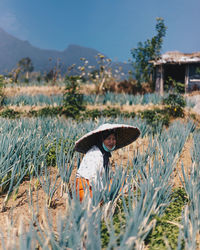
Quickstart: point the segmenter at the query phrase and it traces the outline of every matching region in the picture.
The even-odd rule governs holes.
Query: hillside
[[[61,72],[64,73],[66,72],[67,68],[73,64],[76,64],[77,66],[81,65],[80,57],[83,57],[87,59],[90,65],[97,66],[97,62],[95,56],[100,52],[94,49],[84,47],[77,45],[69,45],[64,51],[49,50],[37,48],[33,46],[27,41],[23,41],[9,34],[0,28],[0,73],[4,73],[7,71],[11,71],[16,65],[18,61],[22,58],[26,57],[30,57],[33,63],[34,67],[34,71],[38,71],[43,72],[48,71],[55,66],[59,58],[60,62],[59,63],[61,68]],[[131,68],[131,65],[119,62],[112,62],[112,68],[115,68],[119,66],[123,68],[125,76]]]

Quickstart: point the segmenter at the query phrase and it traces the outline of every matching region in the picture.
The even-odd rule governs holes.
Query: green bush
[[[172,77],[169,76],[164,87],[164,90],[168,92],[169,91],[173,91],[173,93],[184,93],[185,91],[185,85],[184,83],[175,81]]]
[[[155,227],[149,235],[145,241],[148,246],[148,249],[167,249],[165,242],[164,243],[164,238],[166,238],[169,244],[171,250],[172,249],[177,249],[179,230],[178,226],[174,225],[173,222],[178,223],[182,222],[181,221],[181,216],[182,210],[184,206],[187,202],[188,200],[185,191],[181,188],[177,188],[179,189],[175,189],[172,195],[171,199],[172,201],[169,206],[165,211],[161,218],[156,217],[157,221],[157,222]]]
[[[167,249],[164,238],[166,238],[171,248],[169,249],[177,249],[179,230],[178,226],[177,226],[172,223],[181,223],[181,216],[182,210],[184,206],[188,201],[185,191],[181,188],[176,188],[173,192],[171,196],[171,200],[170,204],[165,211],[161,217],[156,216],[156,226],[152,230],[145,240],[145,246],[149,249]],[[113,218],[113,224],[115,232],[115,236],[120,237],[124,230],[125,232],[126,222],[125,214],[124,212],[122,202],[123,201],[119,200]],[[110,238],[110,236],[106,224],[103,220],[101,223],[101,236],[102,248],[107,248]],[[120,241],[120,238],[116,239]]]
[[[3,110],[0,114],[1,117],[6,118],[12,119],[19,118],[21,114],[20,112],[16,111],[15,111],[12,109],[6,108],[8,109]]]
[[[122,199],[119,199],[113,216],[113,223],[115,234],[115,235],[117,238],[117,243],[120,244],[120,238],[123,233],[124,231],[125,233],[126,223],[126,218],[123,205]],[[110,236],[108,228],[104,220],[102,220],[101,223],[101,237],[102,249],[106,249],[108,247],[109,239],[110,241]],[[126,196],[125,198],[125,202],[128,207],[128,200]]]
[[[183,96],[179,94],[170,94],[168,97],[163,100],[163,104],[167,105],[166,106],[166,109],[169,115],[173,117],[184,117],[184,107],[186,106],[186,102]]]
[[[153,127],[156,128],[160,123],[163,126],[168,126],[169,124],[169,117],[168,112],[167,114],[165,110],[155,109],[153,110],[146,110],[139,112],[139,115],[138,115],[141,119],[145,119],[147,123],[148,124]]]
[[[67,155],[70,149],[71,153],[70,154],[70,158],[72,158],[73,154],[72,146],[74,145],[74,141],[73,140],[69,138],[70,139],[61,140],[61,138],[58,142],[55,138],[53,141],[46,145],[47,148],[48,146],[48,152],[46,158],[47,167],[48,166],[56,166],[57,160],[56,154],[60,152],[61,147],[62,143],[64,148],[64,153]]]
[[[101,116],[110,117],[115,117],[115,118],[121,114],[120,110],[117,108],[111,108],[109,107],[107,108],[103,110],[102,110],[101,114],[103,115]]]
[[[98,117],[112,117],[117,118],[115,117],[122,116],[128,118],[134,118],[136,114],[133,112],[129,112],[125,111],[121,112],[118,108],[111,108],[109,107],[103,110],[93,109],[95,110],[86,110],[83,114],[84,119],[87,118],[92,118],[93,120]]]
[[[4,81],[4,76],[2,75],[0,75],[0,105],[2,105],[5,95],[4,94],[4,84],[5,86]]]
[[[62,107],[45,107],[39,110],[38,111],[34,110],[29,111],[28,115],[31,116],[37,117],[40,116],[49,116],[53,117],[51,116],[61,115],[62,113]]]
[[[94,110],[86,110],[84,113],[82,118],[85,119],[83,118],[89,119],[87,118],[92,118],[94,120],[96,118],[101,116],[101,111],[97,109],[92,109]]]
[[[85,106],[83,98],[84,97],[83,94],[80,94],[79,89],[79,84],[78,80],[80,80],[80,78],[77,78],[77,76],[66,77],[65,84],[66,84],[65,91],[63,98],[63,114],[67,116],[67,117],[78,118],[80,115],[81,111],[83,111],[85,110]]]

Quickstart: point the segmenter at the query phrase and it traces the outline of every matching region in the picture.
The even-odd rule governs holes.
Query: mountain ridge
[[[25,57],[31,58],[34,67],[34,71],[38,71],[42,73],[47,72],[53,68],[57,63],[59,59],[61,73],[66,73],[68,67],[75,63],[77,67],[83,64],[79,58],[86,58],[90,65],[97,67],[98,65],[96,58],[97,54],[104,54],[97,50],[89,48],[74,44],[70,44],[67,48],[61,51],[57,50],[45,49],[38,48],[32,45],[29,41],[20,39],[10,34],[5,31],[0,27],[0,74],[8,72],[15,68],[19,60]],[[127,63],[117,62],[112,62],[111,66],[114,70],[119,66],[121,67],[125,75],[127,74],[131,67],[131,65]],[[108,58],[105,54],[104,57]]]

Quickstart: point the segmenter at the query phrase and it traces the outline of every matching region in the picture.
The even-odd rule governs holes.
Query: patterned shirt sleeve
[[[102,187],[102,182],[101,177],[104,173],[103,160],[103,156],[101,152],[98,147],[94,146],[85,154],[85,155],[83,158],[79,168],[77,172],[77,177],[82,177],[89,180],[90,183],[92,183],[92,181],[95,185],[100,184]],[[99,175],[100,179],[100,180],[97,179]],[[100,183],[97,182],[100,181]]]

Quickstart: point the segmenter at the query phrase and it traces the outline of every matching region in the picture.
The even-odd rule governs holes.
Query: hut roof
[[[161,56],[162,57],[157,60],[151,61],[149,61],[155,65],[165,64],[169,63],[170,64],[174,64],[191,63],[195,63],[200,62],[200,52],[190,53],[182,53],[178,51],[169,51],[171,52],[167,52]]]

